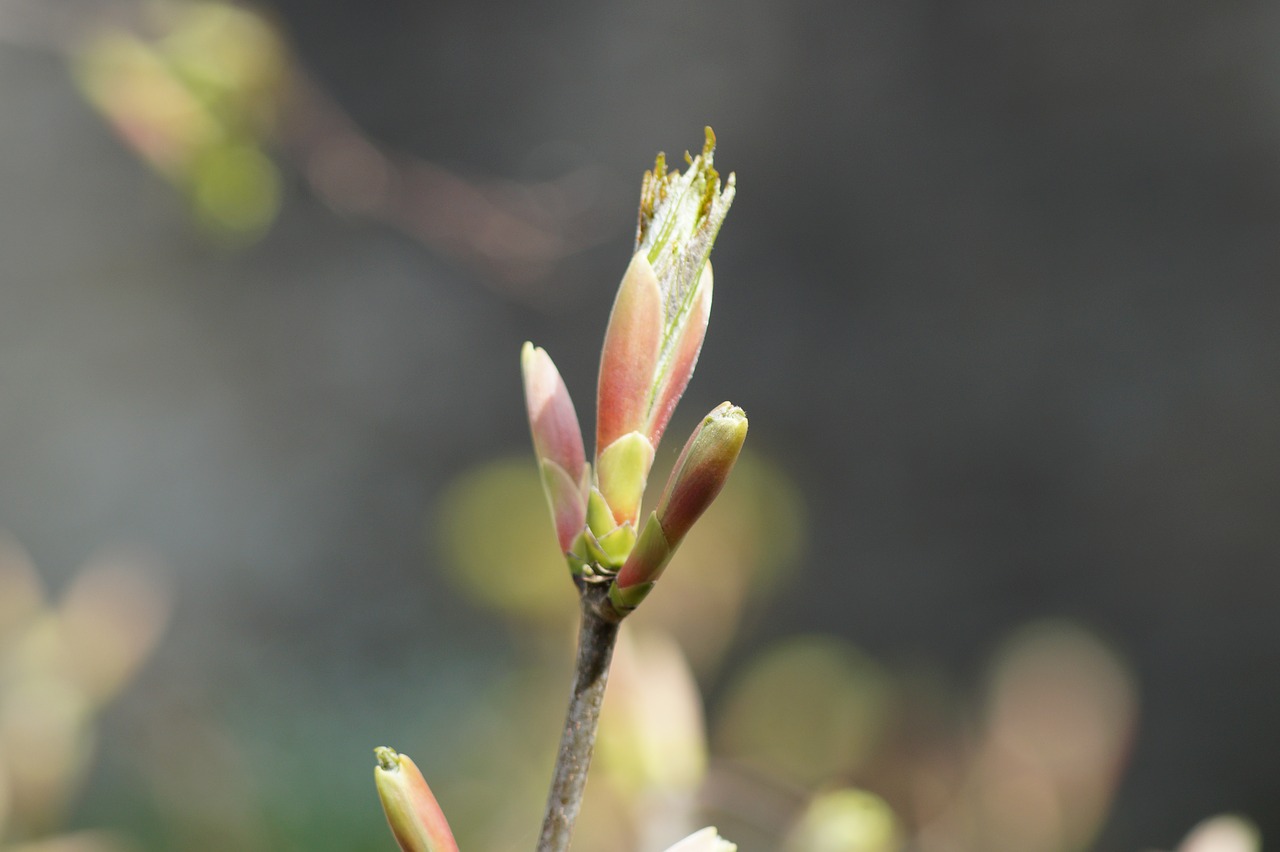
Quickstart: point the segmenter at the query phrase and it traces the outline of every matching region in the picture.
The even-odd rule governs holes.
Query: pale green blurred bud
[[[707,827],[684,839],[668,849],[667,852],[736,852],[737,846],[719,836],[715,827]]]
[[[902,844],[897,818],[886,802],[870,792],[856,789],[842,789],[818,796],[811,803],[789,836],[786,847],[787,852],[898,852]]]

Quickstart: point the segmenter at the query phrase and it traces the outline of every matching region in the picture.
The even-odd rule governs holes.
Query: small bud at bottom
[[[389,826],[402,852],[458,852],[458,847],[442,811],[421,773],[410,758],[386,747],[379,747],[374,750],[379,765],[375,768],[375,782]]]

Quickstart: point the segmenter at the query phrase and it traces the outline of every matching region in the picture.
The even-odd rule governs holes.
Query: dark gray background
[[[75,98],[58,63],[34,51],[0,51],[0,188],[0,519],[57,578],[106,540],[143,541],[174,565],[184,607],[158,665],[173,701],[227,702],[247,682],[265,703],[303,696],[332,717],[365,713],[373,699],[349,688],[373,659],[456,637],[474,655],[501,646],[422,569],[423,520],[444,481],[469,463],[526,446],[515,353],[527,337],[548,347],[573,388],[592,387],[596,341],[628,248],[638,173],[657,149],[697,148],[704,123],[719,133],[718,164],[739,174],[739,196],[716,250],[717,308],[688,405],[701,410],[727,397],[750,410],[753,442],[783,462],[803,487],[812,519],[803,580],[748,630],[740,654],[794,631],[836,631],[882,657],[938,660],[963,683],[1009,630],[1032,616],[1067,615],[1092,626],[1128,656],[1141,689],[1140,735],[1100,849],[1168,848],[1200,817],[1239,809],[1280,838],[1275,730],[1280,714],[1280,255],[1280,6],[1258,2],[977,2],[459,3],[280,0],[271,4],[309,71],[376,141],[467,174],[541,180],[585,163],[597,171],[601,208],[617,215],[613,235],[559,265],[545,301],[520,299],[400,235],[328,212],[294,179],[281,221],[262,243],[235,255],[209,248],[183,228],[179,200],[126,154]],[[206,666],[183,687],[176,661],[202,651]],[[437,677],[465,684],[467,660]],[[298,742],[323,723],[298,721]]]

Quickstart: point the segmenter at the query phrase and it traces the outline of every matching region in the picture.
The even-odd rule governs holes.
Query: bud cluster
[[[522,372],[535,451],[560,546],[575,577],[581,582],[609,582],[609,598],[618,618],[626,615],[646,596],[692,525],[720,491],[739,455],[748,426],[743,410],[725,402],[708,414],[694,431],[669,478],[656,510],[641,521],[641,507],[656,448],[697,363],[709,318],[714,284],[709,254],[735,194],[734,175],[722,185],[713,163],[715,137],[708,128],[705,146],[682,173],[668,170],[662,154],[643,181],[635,250],[616,295],[605,336],[599,371],[594,465],[587,462],[577,415],[563,380],[545,351],[526,342],[522,354]]]
[[[562,377],[545,351],[526,342],[521,355],[524,388],[535,453],[560,548],[590,607],[583,608],[583,643],[539,850],[567,850],[591,755],[609,660],[620,621],[649,593],[691,528],[723,488],[746,440],[747,420],[743,410],[725,401],[705,416],[690,436],[671,473],[655,509],[641,521],[642,502],[656,448],[693,371],[705,336],[712,299],[711,248],[735,195],[733,174],[722,184],[713,164],[714,136],[709,127],[701,154],[687,158],[686,172],[668,171],[662,154],[643,181],[635,252],[621,281],[605,335],[598,381],[596,447],[593,463],[588,463],[578,417]],[[413,760],[386,747],[377,748],[376,786],[392,833],[403,852],[457,852],[458,847],[442,810]],[[732,852],[737,848],[709,827],[680,841],[666,852]],[[598,592],[588,599],[587,586]]]

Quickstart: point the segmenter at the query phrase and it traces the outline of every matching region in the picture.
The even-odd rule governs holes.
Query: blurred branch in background
[[[597,169],[585,165],[554,180],[529,182],[463,177],[429,161],[388,150],[369,138],[302,68],[281,32],[263,12],[252,5],[204,0],[0,0],[0,42],[52,50],[67,60],[84,95],[129,149],[184,195],[198,226],[213,239],[238,247],[261,238],[280,213],[288,177],[295,176],[337,212],[383,222],[477,273],[480,280],[514,298],[536,299],[536,289],[563,259],[610,237],[598,214]]]
[[[168,619],[170,603],[155,571],[137,557],[121,556],[93,560],[76,576],[58,604],[49,604],[30,558],[12,541],[0,538],[0,848],[8,852],[113,852],[129,848],[121,838],[98,832],[57,834],[87,773],[95,750],[95,717],[125,687],[156,646]]]

